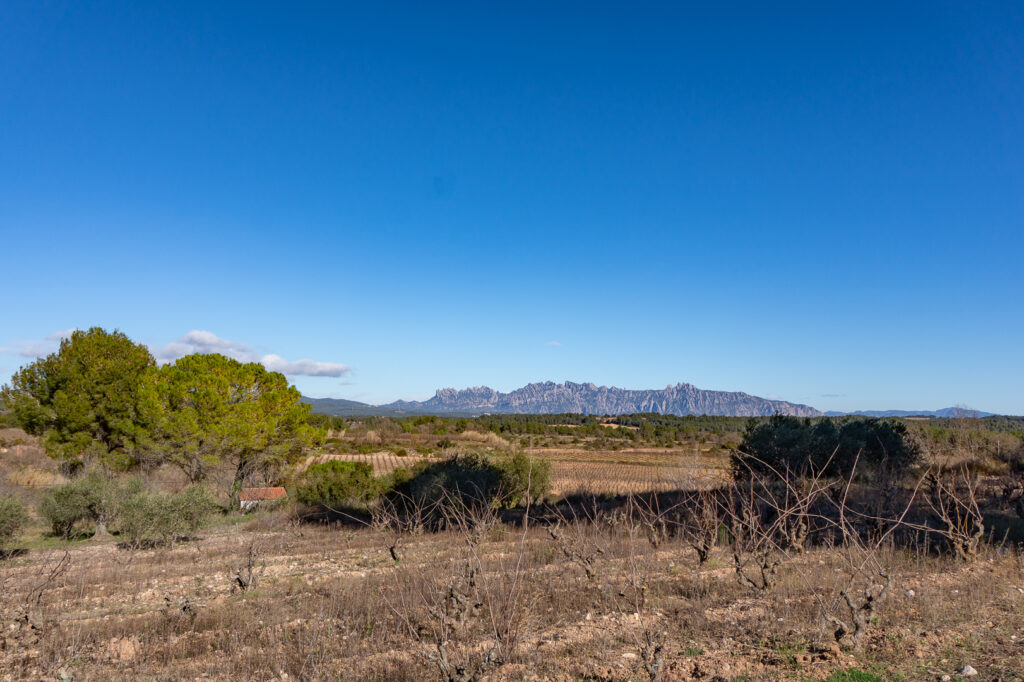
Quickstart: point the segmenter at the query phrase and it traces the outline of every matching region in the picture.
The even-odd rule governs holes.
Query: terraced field
[[[728,462],[723,457],[700,453],[671,450],[645,449],[610,451],[595,451],[572,449],[538,448],[527,452],[532,456],[544,459],[551,463],[551,493],[558,496],[574,493],[617,494],[704,488],[728,477]],[[309,460],[306,465],[331,459],[364,462],[371,465],[378,476],[386,474],[398,467],[410,467],[427,457],[411,451],[405,456],[399,456],[389,451],[379,451],[368,454],[324,454]]]

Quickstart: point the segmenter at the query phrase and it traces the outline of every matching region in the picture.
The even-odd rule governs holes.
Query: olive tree
[[[27,512],[23,504],[12,495],[6,495],[0,494],[0,551],[4,550],[7,546],[21,531],[27,524],[29,520]]]

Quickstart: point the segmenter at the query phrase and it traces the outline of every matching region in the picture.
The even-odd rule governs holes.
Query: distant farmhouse
[[[247,512],[253,510],[262,502],[266,502],[282,500],[287,497],[287,493],[284,487],[264,487],[242,488],[239,498],[239,507],[241,511]]]

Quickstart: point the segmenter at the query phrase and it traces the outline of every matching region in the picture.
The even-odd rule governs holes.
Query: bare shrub
[[[422,534],[426,522],[431,513],[423,505],[406,496],[396,493],[391,497],[383,496],[371,513],[371,526],[379,533],[392,560],[397,563],[401,560],[400,545],[410,536]]]
[[[59,557],[44,564],[38,572],[38,577],[31,585],[23,601],[19,604],[1,604],[0,609],[11,609],[6,618],[0,619],[3,630],[0,634],[0,648],[11,649],[26,648],[36,646],[48,630],[50,625],[43,616],[40,608],[44,594],[58,583],[67,573],[71,565],[71,554],[65,550]]]
[[[699,566],[703,566],[708,560],[718,540],[722,524],[720,504],[715,491],[699,490],[688,494],[682,505],[682,513],[677,526],[678,531],[686,543],[696,552]]]
[[[200,606],[195,600],[188,596],[175,599],[168,595],[164,595],[164,606],[161,613],[168,622],[179,628],[182,623],[186,623],[191,627],[194,623],[199,613]]]
[[[627,503],[626,521],[623,525],[627,536],[626,575],[627,585],[619,594],[623,601],[620,606],[624,612],[634,620],[636,626],[629,631],[639,655],[639,660],[651,682],[656,682],[661,678],[666,654],[663,629],[659,619],[649,610],[648,597],[652,576],[656,571],[651,551],[656,550],[660,543],[651,540],[651,532],[663,529],[664,515],[658,508],[656,501],[648,499],[642,500],[630,495]],[[640,537],[646,537],[646,544]]]
[[[548,534],[564,557],[581,568],[584,572],[587,579],[593,581],[596,577],[595,563],[598,557],[605,554],[605,549],[596,542],[590,530],[594,525],[596,518],[596,510],[584,510],[579,513],[574,505],[568,505],[568,512],[558,507],[554,511],[555,521],[547,527]]]
[[[669,538],[671,521],[677,506],[671,504],[668,508],[662,509],[659,495],[644,496],[631,494],[628,498],[626,511],[631,526],[637,524],[652,547],[657,549]]]
[[[977,473],[971,471],[967,465],[961,465],[951,470],[933,472],[928,477],[928,490],[926,498],[929,507],[941,525],[939,533],[946,541],[953,554],[959,559],[969,563],[977,559],[979,549],[985,534],[984,518],[979,505],[978,495],[979,477]]]
[[[526,539],[529,528],[529,507],[524,516],[521,535],[512,554],[489,555],[483,551],[484,542],[498,521],[493,507],[469,506],[450,498],[443,508],[447,527],[462,540],[463,552],[439,556],[414,566],[398,566],[392,575],[393,589],[382,596],[411,637],[420,645],[419,654],[433,664],[443,679],[453,682],[467,682],[480,679],[490,671],[513,660],[520,648],[526,616],[532,605],[525,592],[525,557]]]
[[[847,616],[845,620],[833,615],[828,615],[828,620],[837,626],[834,636],[837,642],[842,645],[848,638],[855,651],[859,652],[863,646],[863,639],[868,630],[869,625],[874,619],[876,610],[885,598],[892,583],[892,575],[879,569],[876,575],[884,581],[880,589],[869,580],[861,593],[855,596],[851,589],[845,588],[839,592],[846,606]]]
[[[233,588],[246,593],[256,588],[266,570],[266,562],[262,555],[265,548],[263,538],[257,535],[252,537],[247,545],[240,564],[236,568],[232,577]]]
[[[752,472],[745,483],[735,485],[725,498],[724,511],[729,527],[734,569],[739,582],[759,592],[766,591],[774,585],[778,568],[787,557],[804,552],[812,518],[811,508],[824,489],[820,478],[796,479],[787,472],[783,474],[756,475]]]
[[[1020,446],[1014,453],[1007,453],[1001,456],[1007,467],[1008,471],[1002,478],[1002,501],[1005,507],[1013,509],[1019,518],[1024,519],[1024,446]]]
[[[1019,518],[1024,519],[1024,475],[1019,474],[1015,474],[1004,477],[1002,489],[1002,499],[1004,506],[1013,510]]]
[[[784,557],[770,522],[766,518],[766,512],[763,508],[753,485],[749,485],[745,489],[735,488],[729,496],[726,511],[729,521],[732,554],[735,573],[740,584],[748,586],[759,592],[763,592],[774,586],[777,569]]]
[[[839,533],[841,540],[838,554],[843,562],[843,583],[838,592],[841,601],[834,602],[832,607],[824,606],[826,620],[836,626],[833,637],[840,646],[852,647],[857,652],[862,651],[864,639],[870,626],[877,618],[878,609],[889,594],[893,583],[892,570],[886,566],[884,550],[894,533],[906,524],[905,520],[912,507],[921,484],[920,480],[898,515],[887,517],[869,516],[850,508],[848,503],[850,490],[854,479],[857,462],[855,461],[842,494],[831,499],[834,509],[826,518],[830,526]],[[836,615],[835,610],[843,611],[845,616]],[[867,531],[863,535],[858,528],[863,528]]]

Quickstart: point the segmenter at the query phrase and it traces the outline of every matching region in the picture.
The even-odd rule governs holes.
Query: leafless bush
[[[1016,513],[1019,518],[1024,519],[1024,467],[1019,462],[1012,467],[1010,472],[1003,477],[1001,483],[1001,496],[1004,507],[1012,509]],[[1017,457],[1024,458],[1024,452]]]
[[[972,562],[977,558],[979,549],[985,533],[984,519],[979,505],[978,494],[979,476],[964,464],[951,470],[932,472],[928,478],[928,492],[926,499],[929,507],[941,525],[939,533],[947,542],[950,548],[957,558],[966,562]]]
[[[826,610],[826,620],[836,626],[834,637],[839,646],[851,646],[858,653],[862,648],[864,639],[870,625],[876,616],[876,611],[888,594],[893,581],[891,572],[884,568],[879,560],[880,541],[869,544],[852,528],[843,508],[837,523],[842,533],[843,543],[841,548],[846,570],[843,586],[839,590],[839,597],[843,600],[835,605],[846,613],[842,618],[835,613],[836,609]]]
[[[689,494],[683,502],[681,517],[677,526],[678,531],[686,543],[696,551],[699,566],[703,566],[708,560],[713,549],[717,543],[722,523],[720,504],[715,491],[707,490],[698,490]]]
[[[398,498],[398,503],[390,497],[384,495],[372,512],[371,526],[380,534],[392,560],[397,564],[400,560],[400,545],[408,538],[422,533],[429,513],[422,504],[418,504],[413,500],[404,496]]]
[[[233,588],[246,593],[256,588],[266,569],[266,562],[263,557],[264,545],[263,539],[255,534],[248,543],[240,565],[235,570],[232,579]]]
[[[664,522],[664,517],[651,500],[639,500],[631,495],[627,503],[627,522],[625,529],[627,536],[626,576],[627,582],[625,589],[619,592],[625,614],[635,619],[636,627],[629,630],[639,654],[639,659],[651,682],[656,682],[661,678],[665,656],[665,648],[663,631],[658,620],[648,609],[648,594],[654,567],[653,557],[642,549],[641,536],[648,536],[647,551],[658,548],[656,543],[650,541],[650,529],[658,527],[657,522]]]
[[[772,470],[766,476],[750,471],[746,481],[733,487],[724,500],[724,513],[729,526],[734,567],[739,582],[759,592],[766,591],[774,585],[778,568],[785,559],[793,555],[803,553],[813,517],[811,509],[826,487],[819,475],[801,479],[791,475],[789,471],[782,473]]]
[[[668,538],[672,519],[676,510],[677,505],[671,505],[662,509],[660,498],[657,494],[648,496],[640,495],[630,495],[626,507],[626,521],[631,527],[635,525],[640,528],[652,547],[658,549]]]
[[[900,501],[904,491],[902,475],[888,466],[881,466],[876,469],[872,480],[871,493],[868,497],[865,512],[864,525],[868,535],[871,539],[876,540],[889,534],[893,527],[896,518],[900,516]]]
[[[38,573],[38,578],[30,587],[23,601],[19,604],[7,603],[0,605],[4,610],[10,608],[9,616],[0,620],[3,630],[0,634],[0,645],[6,649],[14,649],[36,646],[47,630],[48,625],[41,612],[40,608],[44,594],[55,585],[69,570],[71,563],[71,554],[65,550],[58,558],[43,565]]]
[[[40,579],[33,585],[28,594],[25,604],[27,608],[33,608],[38,606],[41,602],[43,594],[68,572],[71,564],[71,557],[70,552],[64,550],[64,553],[55,561],[46,566],[40,573]]]
[[[861,651],[865,637],[871,624],[876,620],[878,609],[889,594],[893,583],[892,570],[886,566],[884,549],[893,533],[905,525],[910,526],[905,520],[912,507],[921,483],[914,490],[901,511],[896,515],[884,517],[866,515],[850,508],[848,501],[856,467],[856,461],[841,495],[832,498],[833,510],[825,519],[838,532],[842,541],[838,549],[843,562],[843,583],[838,592],[841,601],[833,601],[832,606],[824,606],[826,620],[835,626],[834,636],[837,643]],[[860,527],[868,528],[865,534],[858,531]],[[836,610],[844,612],[844,616],[837,615]]]
[[[529,522],[529,507],[524,517],[521,535],[512,554],[486,555],[484,545],[489,533],[499,522],[493,508],[461,506],[450,499],[444,507],[445,525],[461,539],[464,546],[463,552],[407,567],[396,566],[396,573],[392,574],[394,589],[384,594],[384,598],[405,629],[420,646],[420,654],[435,666],[442,679],[452,682],[467,682],[479,679],[493,669],[512,661],[519,650],[526,618],[532,604],[526,595],[524,558]]]
[[[844,601],[848,616],[846,620],[830,614],[827,619],[838,627],[834,634],[836,641],[842,645],[847,639],[852,643],[854,650],[861,651],[863,644],[863,639],[871,622],[874,618],[877,607],[882,603],[892,583],[892,575],[881,570],[876,573],[884,582],[879,590],[869,580],[861,595],[851,596],[851,590],[845,588],[839,592]]]
[[[588,580],[594,580],[596,576],[595,563],[598,557],[605,554],[605,549],[599,545],[588,531],[593,528],[597,515],[596,510],[578,512],[575,506],[570,505],[567,512],[559,508],[554,509],[555,521],[547,527],[548,534],[565,558],[582,568]]]
[[[189,596],[185,596],[177,599],[165,594],[164,597],[164,605],[162,612],[165,619],[170,623],[177,625],[183,622],[187,622],[190,626],[194,623],[200,609],[199,604]]]
[[[774,530],[766,519],[753,484],[744,489],[736,488],[728,498],[727,513],[731,538],[731,547],[735,572],[739,582],[760,592],[770,589],[774,584],[777,570],[783,559],[781,548],[774,536]]]

